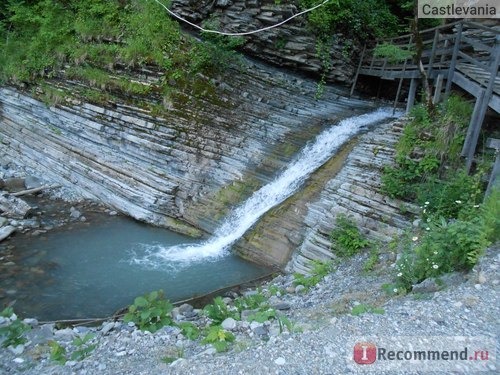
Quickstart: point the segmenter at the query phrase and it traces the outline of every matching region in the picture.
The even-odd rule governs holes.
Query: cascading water
[[[199,244],[188,244],[165,247],[161,245],[150,245],[143,257],[131,259],[133,263],[155,268],[174,263],[188,263],[194,261],[215,259],[226,254],[232,244],[242,237],[247,230],[266,212],[286,199],[296,191],[310,174],[331,158],[338,148],[364,127],[395,116],[392,109],[383,108],[370,113],[345,119],[318,135],[315,141],[304,148],[297,157],[275,180],[259,189],[240,206],[233,210],[216,231],[211,238]]]

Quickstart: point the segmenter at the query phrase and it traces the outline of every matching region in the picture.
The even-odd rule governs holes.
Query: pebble
[[[281,366],[286,364],[286,362],[285,358],[281,357],[279,357],[274,361],[277,365]]]
[[[230,317],[228,318],[226,318],[221,324],[222,328],[226,330],[230,331],[234,330],[237,326],[237,324],[236,320]]]

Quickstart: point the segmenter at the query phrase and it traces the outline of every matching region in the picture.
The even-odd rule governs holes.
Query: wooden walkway
[[[459,21],[454,23],[443,26],[422,31],[420,35],[424,47],[421,59],[423,70],[427,76],[430,84],[434,90],[434,102],[439,102],[444,87],[444,96],[448,96],[453,84],[458,86],[476,98],[474,109],[462,151],[462,156],[466,158],[466,168],[470,171],[482,124],[488,108],[500,114],[500,78],[499,74],[500,52],[500,26],[488,27],[478,23],[467,21]],[[410,80],[410,86],[407,101],[407,111],[413,106],[418,85],[422,75],[421,69],[411,57],[395,62],[383,57],[377,57],[374,52],[375,48],[369,50],[365,47],[361,56],[357,72],[351,90],[352,95],[360,75],[375,76],[385,80],[399,80],[399,84],[395,99],[395,107],[398,102],[404,80]],[[402,49],[410,52],[415,50],[415,42],[412,34],[381,40],[376,45],[385,43],[398,46]]]

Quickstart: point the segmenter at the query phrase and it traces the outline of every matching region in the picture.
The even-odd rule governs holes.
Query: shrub
[[[235,336],[230,332],[225,330],[219,325],[213,325],[208,328],[205,338],[204,338],[201,343],[212,344],[217,351],[218,352],[223,352],[228,350],[231,342],[235,341]]]
[[[360,232],[354,221],[343,214],[339,214],[336,219],[336,228],[331,232],[330,237],[332,244],[332,249],[335,254],[342,257],[348,257],[358,253],[362,249],[370,245],[370,242],[363,237]]]
[[[231,317],[235,319],[239,319],[239,315],[237,311],[231,311],[220,296],[214,299],[212,304],[209,304],[204,307],[204,313],[212,320],[214,324],[219,324],[223,322],[226,318]]]
[[[316,285],[329,273],[333,270],[333,262],[324,262],[316,260],[312,260],[313,267],[309,275],[305,275],[298,273],[294,273],[294,285],[302,285],[307,288],[307,289]]]
[[[0,337],[3,338],[2,347],[15,346],[23,344],[28,340],[22,335],[31,329],[31,327],[19,320],[17,316],[11,307],[7,307],[0,313],[0,317],[1,316],[8,319],[8,323],[4,326],[0,327]]]
[[[170,314],[174,306],[167,300],[164,297],[163,291],[154,291],[148,294],[135,298],[134,304],[130,306],[127,313],[124,317],[124,322],[134,322],[141,330],[146,331],[154,332],[167,325],[172,325],[173,321]]]

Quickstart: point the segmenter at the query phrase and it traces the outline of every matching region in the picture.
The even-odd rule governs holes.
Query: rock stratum
[[[188,0],[173,0],[170,7],[175,13],[189,21],[201,26],[208,20],[209,28],[234,33],[239,33],[252,31],[275,25],[300,12],[298,2],[289,2],[283,4],[274,0],[204,0],[200,1]],[[246,36],[245,41],[241,48],[245,53],[278,66],[318,76],[323,74],[325,68],[318,54],[318,38],[307,25],[305,16],[299,16],[279,27]],[[325,77],[327,81],[345,85],[351,84],[355,71],[356,66],[352,63],[353,57],[362,51],[340,33],[332,34],[327,49],[329,64]]]
[[[184,103],[174,103],[160,115],[136,105],[125,97],[112,99],[100,104],[91,104],[70,95],[57,104],[48,106],[32,93],[9,87],[0,88],[0,156],[3,162],[13,162],[30,167],[49,180],[76,190],[83,196],[98,201],[136,219],[193,235],[211,233],[229,210],[271,179],[279,169],[286,165],[302,146],[328,125],[342,118],[368,111],[374,104],[344,97],[340,89],[328,88],[321,100],[315,100],[316,86],[315,81],[294,77],[257,63],[249,62],[226,75],[227,79],[215,83],[214,95],[184,97]],[[70,94],[85,85],[82,81],[51,82],[53,88]],[[161,78],[143,70],[133,79],[146,84]],[[273,262],[283,265],[282,260]]]

